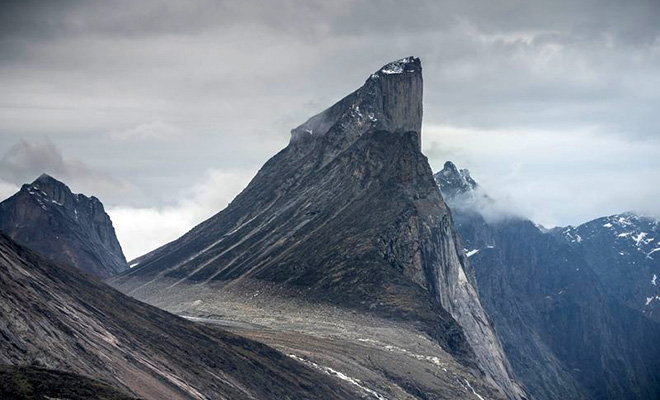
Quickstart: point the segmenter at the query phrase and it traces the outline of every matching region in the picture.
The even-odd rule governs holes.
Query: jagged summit
[[[0,230],[21,244],[31,248],[56,261],[74,265],[87,272],[103,278],[117,274],[127,268],[126,261],[115,233],[113,225],[102,204],[97,198],[73,193],[66,184],[44,173],[31,183],[22,185],[20,191],[0,204]]]
[[[421,149],[421,130],[423,107],[423,86],[421,60],[415,56],[388,63],[368,78],[362,87],[347,96],[328,109],[314,116],[292,131],[291,143],[295,143],[301,140],[324,137],[328,145],[344,149],[358,137],[371,130],[394,132],[413,132]]]
[[[25,184],[21,187],[21,191],[24,191],[38,198],[40,203],[46,203],[40,205],[47,205],[52,204],[61,206],[68,205],[75,208],[75,204],[83,200],[80,197],[81,195],[73,193],[71,189],[63,182],[46,173],[43,173],[30,184]],[[94,196],[90,197],[82,196],[91,203],[96,204],[101,202]]]
[[[370,77],[375,78],[380,74],[391,74],[414,73],[421,72],[421,62],[419,58],[412,56],[395,61],[391,62],[382,67],[382,68]]]
[[[49,189],[54,187],[65,188],[70,192],[69,187],[59,180],[46,173],[42,173],[42,174],[29,184],[25,184],[22,186],[27,187],[40,188],[45,191],[45,189]]]
[[[32,183],[44,182],[52,180],[54,180],[58,182],[61,182],[57,180],[50,175],[46,173],[42,173],[40,176],[35,179]]]
[[[434,178],[446,199],[451,198],[474,191],[479,186],[470,175],[469,170],[465,169],[459,170],[453,162],[447,161],[444,165],[442,170],[434,174]]]

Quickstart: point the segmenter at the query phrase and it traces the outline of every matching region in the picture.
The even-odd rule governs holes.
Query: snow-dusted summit
[[[101,202],[94,196],[88,197],[82,194],[74,194],[66,184],[46,174],[42,174],[33,183],[23,185],[19,192],[0,203],[0,230],[19,243],[36,251],[57,262],[73,265],[93,275],[103,278],[112,276],[126,269],[127,264],[120,245],[116,237],[112,223]]]

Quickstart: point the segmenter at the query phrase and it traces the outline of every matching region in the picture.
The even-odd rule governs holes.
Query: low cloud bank
[[[142,208],[126,207],[113,207],[107,210],[111,218],[120,242],[127,259],[131,260],[148,252],[179,237],[201,222],[225,208],[233,199],[249,182],[254,175],[254,171],[238,170],[220,170],[210,169],[205,175],[203,181],[184,191],[181,195],[181,200],[172,206]]]

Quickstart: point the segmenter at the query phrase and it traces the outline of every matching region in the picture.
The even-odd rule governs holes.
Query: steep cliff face
[[[369,77],[361,88],[293,130],[290,144],[265,164],[248,186],[228,207],[179,239],[139,259],[139,265],[110,282],[136,298],[185,312],[173,299],[176,292],[198,293],[209,290],[265,296],[302,298],[309,302],[338,306],[385,318],[416,324],[462,362],[480,368],[488,382],[496,384],[512,398],[518,398],[522,393],[511,378],[505,358],[475,291],[473,277],[452,223],[452,218],[436,186],[427,160],[420,151],[422,108],[422,71],[419,59],[410,57],[387,65]]]
[[[91,274],[101,278],[110,277],[128,268],[127,264],[110,219],[100,201],[96,198],[73,193],[65,184],[47,175],[43,174],[32,183],[23,185],[20,191],[0,204],[0,230],[18,242],[41,253],[52,260],[73,265]]]
[[[130,298],[71,266],[55,264],[36,253],[22,247],[0,233],[0,351],[0,364],[19,366],[43,367],[98,379],[130,396],[148,399],[259,399],[287,398],[292,399],[354,399],[357,393],[343,388],[339,380],[335,381],[266,346],[211,327],[202,326]],[[65,374],[60,374],[60,388],[71,392],[72,386],[80,384],[77,389],[84,389],[91,382]],[[44,371],[13,369],[12,373],[25,381]],[[42,389],[57,389],[55,382],[47,381]],[[8,369],[0,367],[0,380]]]
[[[654,399],[660,392],[658,366],[660,326],[625,307],[610,294],[583,256],[562,239],[543,231],[530,221],[519,217],[484,218],[493,202],[473,201],[484,196],[483,192],[467,193],[478,188],[476,182],[467,186],[458,169],[448,163],[442,171],[436,174],[436,179],[452,210],[468,256],[474,267],[481,301],[491,317],[509,360],[531,396],[536,399]]]

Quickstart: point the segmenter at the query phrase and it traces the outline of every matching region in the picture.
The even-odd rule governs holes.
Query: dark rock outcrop
[[[92,377],[134,396],[147,399],[271,399],[275,398],[298,399],[354,399],[356,394],[343,388],[339,380],[335,381],[266,346],[212,327],[199,325],[130,298],[71,266],[54,264],[37,253],[20,246],[6,236],[0,235],[0,364],[19,366],[37,366]]]
[[[464,181],[437,178],[452,174],[455,167],[435,175],[440,187],[453,211],[456,224],[475,272],[481,301],[491,317],[514,370],[533,399],[656,399],[660,393],[660,326],[633,312],[609,294],[599,277],[581,255],[561,238],[545,231],[526,219],[509,215],[496,219],[485,219],[482,213],[489,203],[469,201],[475,196],[466,196]]]
[[[52,260],[73,265],[88,273],[101,278],[110,277],[128,268],[122,249],[116,237],[112,223],[101,202],[95,197],[87,197],[81,194],[75,194],[63,183],[44,173],[32,183],[23,185],[19,192],[0,203],[0,230],[21,244],[41,253]]]
[[[422,71],[419,59],[410,57],[388,64],[370,76],[361,88],[293,130],[289,145],[267,162],[243,192],[226,208],[179,239],[140,258],[138,266],[111,280],[111,284],[137,298],[168,308],[179,308],[173,299],[176,291],[230,291],[238,295],[255,292],[262,296],[303,298],[307,301],[345,308],[417,325],[464,364],[479,367],[487,381],[497,385],[512,398],[520,398],[521,392],[511,378],[507,361],[477,296],[471,270],[453,226],[452,218],[435,183],[426,158],[420,151],[422,112]]]

